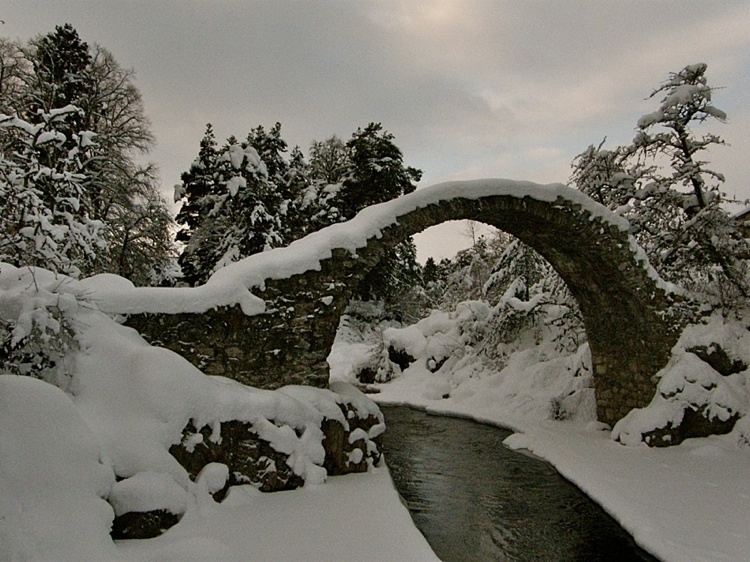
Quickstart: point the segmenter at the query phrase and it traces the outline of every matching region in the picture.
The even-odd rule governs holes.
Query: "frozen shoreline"
[[[745,562],[750,551],[750,451],[739,449],[729,436],[689,440],[677,447],[667,448],[629,447],[613,442],[608,431],[596,431],[574,422],[543,422],[514,418],[493,412],[488,408],[478,411],[444,400],[433,400],[422,397],[420,385],[406,377],[378,386],[380,393],[368,395],[378,403],[415,407],[434,414],[457,416],[515,431],[503,444],[514,449],[524,450],[552,464],[561,475],[578,487],[618,521],[640,547],[659,559],[670,562]]]
[[[439,562],[424,538],[415,527],[407,510],[402,504],[386,467],[380,466],[365,474],[354,474],[329,478],[325,484],[308,486],[293,491],[264,494],[247,485],[233,490],[225,502],[211,506],[199,516],[182,522],[159,538],[141,541],[122,542],[117,546],[126,559],[147,562],[179,560],[183,562],[204,562],[208,560],[220,560],[224,562],[303,562],[346,560],[369,561],[401,560]]]

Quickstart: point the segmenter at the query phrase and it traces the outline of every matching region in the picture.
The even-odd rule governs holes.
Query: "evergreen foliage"
[[[182,183],[175,186],[174,201],[183,203],[175,219],[177,223],[184,226],[176,233],[176,240],[187,244],[194,232],[199,228],[211,209],[211,204],[218,192],[216,181],[218,150],[212,126],[209,122],[206,127],[205,136],[201,139],[198,157],[191,164],[188,171],[184,172],[181,177]]]
[[[200,147],[206,158],[196,160],[188,173],[183,175],[183,187],[181,191],[192,205],[192,211],[183,215],[186,224],[196,225],[180,235],[188,243],[178,259],[185,281],[192,285],[204,283],[215,270],[242,258],[283,244],[280,209],[283,202],[280,194],[269,177],[268,170],[255,149],[246,142],[240,143],[232,137],[221,150],[215,151],[211,146],[210,127]]]
[[[176,219],[182,227],[176,238],[187,245],[179,259],[185,281],[192,285],[205,282],[212,273],[224,265],[257,252],[287,244],[305,235],[335,223],[347,220],[366,207],[413,191],[421,175],[420,171],[403,165],[403,157],[391,134],[374,122],[357,131],[346,144],[335,136],[323,141],[312,141],[309,163],[297,146],[287,156],[288,146],[281,136],[281,124],[277,123],[268,131],[262,126],[254,127],[242,145],[230,138],[223,149],[218,150],[212,128],[208,125],[196,159],[182,177],[182,184],[176,187],[175,199],[184,203]],[[360,297],[367,299],[394,299],[410,291],[419,280],[420,271],[413,242],[409,240],[399,245],[382,260],[379,268],[364,281]],[[235,168],[227,165],[237,159],[231,155],[245,150],[246,162]]]
[[[360,127],[346,144],[349,163],[344,174],[341,189],[336,195],[334,204],[340,211],[344,218],[349,219],[366,207],[413,192],[422,174],[421,170],[404,165],[402,152],[394,142],[394,136],[383,128],[381,123],[370,123],[364,129]],[[402,305],[404,299],[419,280],[420,270],[416,260],[416,247],[411,239],[398,245],[385,255],[378,266],[363,281],[360,297],[366,300],[383,299],[390,303],[398,302]],[[398,307],[387,307],[389,311],[399,317]]]
[[[413,192],[417,183],[421,178],[422,172],[414,168],[404,166],[402,153],[393,141],[393,134],[383,130],[381,123],[370,123],[364,129],[359,128],[347,143],[349,164],[337,200],[339,208],[346,219],[350,219],[363,208]]]
[[[0,129],[4,175],[2,189],[8,195],[3,204],[8,210],[1,234],[4,248],[16,248],[0,257],[17,265],[39,263],[66,273],[87,275],[106,271],[120,274],[140,285],[155,280],[155,270],[165,271],[174,255],[170,232],[171,215],[159,193],[154,167],[137,165],[134,157],[147,151],[153,142],[140,94],[133,84],[133,73],[120,67],[110,53],[98,46],[90,47],[70,24],[66,24],[24,45],[4,40],[0,46],[0,88],[3,93],[2,103],[3,125]],[[35,216],[59,216],[49,224],[60,224],[60,216],[69,224],[86,225],[86,230],[70,225],[64,233],[59,228],[41,244],[45,250],[28,263],[21,260],[33,258],[18,247],[18,234],[23,227],[11,218],[22,208],[30,209],[23,221]],[[94,225],[98,241],[82,245],[85,230],[90,239]]]
[[[749,294],[746,260],[750,254],[747,244],[729,215],[721,206],[726,197],[721,188],[723,176],[707,167],[708,163],[700,158],[700,154],[712,146],[725,144],[721,138],[711,132],[697,136],[693,128],[711,119],[726,122],[726,114],[712,104],[711,95],[714,90],[707,83],[705,64],[695,64],[669,75],[668,80],[653,92],[651,98],[662,95],[659,109],[639,119],[635,138],[631,144],[611,151],[591,146],[574,160],[571,180],[574,185],[629,220],[632,232],[647,254],[651,263],[664,278],[703,296],[706,300],[727,310],[734,308]]]
[[[87,134],[73,135],[71,139],[57,128],[68,129],[78,111],[73,105],[51,113],[37,113],[40,123],[32,124],[14,116],[0,115],[0,138],[4,140],[0,157],[0,198],[3,202],[3,212],[0,216],[0,259],[19,265],[40,266],[73,276],[94,270],[98,251],[107,249],[100,233],[104,224],[91,218],[80,208],[86,195],[85,176],[82,165],[92,154],[94,148]],[[63,156],[64,145],[74,141],[77,145],[67,150],[67,156]],[[54,152],[61,152],[57,158],[51,157]]]

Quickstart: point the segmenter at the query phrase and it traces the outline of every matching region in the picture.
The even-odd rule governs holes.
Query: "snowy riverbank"
[[[4,264],[0,270],[0,311],[4,320],[12,317],[22,335],[33,329],[58,333],[60,324],[47,306],[63,311],[78,345],[64,349],[60,368],[44,374],[47,380],[0,373],[0,562],[212,561],[223,562],[437,560],[397,496],[386,467],[373,467],[368,473],[326,478],[321,424],[324,417],[345,420],[338,404],[345,401],[351,415],[380,415],[374,404],[348,385],[331,385],[335,392],[291,386],[273,392],[245,387],[229,379],[207,376],[177,354],[147,344],[138,334],[66,293],[56,292],[61,280],[45,270],[36,270],[33,280],[28,272]],[[288,455],[287,467],[306,484],[299,490],[263,494],[250,485],[233,486],[226,500],[218,504],[210,494],[221,489],[229,477],[227,465],[207,464],[194,480],[169,452],[171,446],[185,441],[182,431],[188,423],[211,428],[207,440],[220,444],[222,422],[240,419],[269,444]],[[164,509],[182,519],[157,539],[113,542],[109,533],[115,515]],[[381,423],[366,434],[359,428],[357,439],[367,441],[383,429]],[[187,446],[202,443],[201,433],[191,435]]]
[[[423,537],[414,526],[406,509],[400,502],[387,469],[381,466],[366,474],[356,474],[331,478],[324,484],[309,486],[293,491],[264,494],[249,486],[239,487],[221,504],[215,504],[187,518],[160,538],[119,544],[124,560],[151,562],[204,562],[208,561],[237,562],[259,561],[266,562],[317,562],[344,560],[367,562],[405,560],[417,562],[438,560]]]
[[[508,447],[527,450],[553,464],[560,473],[579,487],[621,523],[641,547],[663,560],[671,562],[746,562],[750,551],[750,447],[739,448],[732,435],[689,440],[679,446],[668,448],[626,447],[611,440],[609,432],[597,430],[592,425],[573,422],[538,421],[505,415],[489,404],[481,408],[476,401],[425,398],[434,376],[422,367],[414,366],[400,378],[378,386],[380,393],[371,396],[379,403],[414,405],[434,413],[458,415],[511,428],[518,432],[504,441]]]

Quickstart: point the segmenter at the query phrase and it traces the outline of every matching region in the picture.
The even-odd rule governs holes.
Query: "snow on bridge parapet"
[[[529,198],[540,202],[553,203],[563,201],[576,206],[592,220],[598,220],[625,233],[629,228],[628,222],[581,192],[561,184],[542,185],[530,182],[502,179],[477,180],[448,182],[421,189],[400,198],[366,208],[350,221],[332,225],[284,247],[253,255],[225,267],[215,273],[205,285],[193,288],[137,288],[118,282],[112,287],[113,276],[98,276],[82,281],[87,297],[107,312],[123,314],[154,313],[201,313],[216,307],[240,305],[246,315],[262,313],[265,308],[263,300],[252,292],[264,289],[267,281],[283,279],[310,271],[320,270],[322,260],[330,259],[334,249],[343,249],[355,256],[370,240],[381,238],[383,230],[399,223],[399,219],[419,209],[456,199],[477,200],[500,196],[519,199]],[[657,286],[667,292],[675,292],[679,289],[664,282],[649,264],[645,254],[632,238],[628,236],[628,243],[634,255]]]
[[[545,185],[509,180],[491,179],[440,184],[363,210],[352,220],[326,228],[282,248],[249,257],[217,271],[205,285],[192,289],[110,289],[95,279],[84,280],[88,294],[104,311],[141,316],[131,318],[128,323],[182,354],[211,374],[225,375],[255,386],[274,388],[286,384],[328,385],[327,359],[341,315],[367,273],[376,267],[388,248],[425,229],[450,220],[471,219],[486,223],[514,235],[545,257],[561,276],[580,306],[590,345],[600,420],[612,422],[650,401],[656,387],[652,376],[665,364],[682,324],[672,304],[682,296],[658,277],[629,233],[627,221],[577,191],[559,184]],[[156,318],[141,314],[157,313]]]

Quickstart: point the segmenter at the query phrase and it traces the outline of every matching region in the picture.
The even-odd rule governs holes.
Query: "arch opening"
[[[374,268],[385,250],[412,235],[444,221],[470,219],[487,224],[513,235],[542,255],[560,275],[579,305],[590,345],[599,419],[609,423],[617,421],[633,408],[645,406],[653,397],[655,386],[653,375],[666,363],[677,336],[675,325],[667,320],[672,298],[659,285],[635,251],[626,232],[602,219],[592,215],[573,202],[560,198],[553,202],[509,195],[496,195],[478,199],[456,198],[420,208],[398,218],[398,223],[384,230],[381,238],[372,239],[356,258],[360,272]]]

